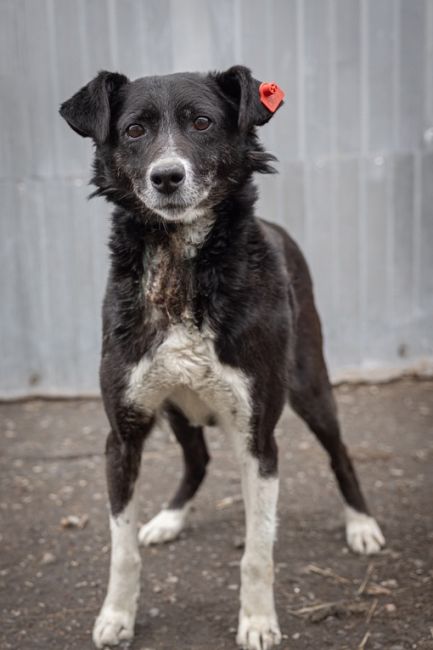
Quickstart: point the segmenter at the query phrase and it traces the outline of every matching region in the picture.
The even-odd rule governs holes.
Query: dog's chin
[[[195,221],[203,214],[203,210],[194,205],[188,205],[169,204],[161,206],[148,206],[151,210],[164,220],[168,222],[187,223],[191,223]]]
[[[191,202],[187,203],[180,200],[169,200],[159,201],[151,200],[143,193],[137,193],[138,198],[149,210],[165,221],[176,223],[192,223],[204,214],[205,210],[202,205],[202,201],[196,202]]]
[[[196,192],[191,196],[184,196],[176,192],[172,195],[167,197],[162,197],[153,192],[141,191],[135,190],[136,195],[146,208],[165,221],[175,223],[192,223],[205,214],[210,207],[208,200],[209,191]]]

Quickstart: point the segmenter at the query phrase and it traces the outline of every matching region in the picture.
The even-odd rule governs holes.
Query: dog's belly
[[[169,401],[179,407],[194,425],[207,425],[214,419],[223,426],[248,432],[251,413],[248,377],[240,370],[223,364],[218,360],[214,346],[214,337],[208,329],[200,330],[190,323],[173,326],[164,341],[151,356],[146,355],[130,372],[126,394],[128,403],[153,416]]]

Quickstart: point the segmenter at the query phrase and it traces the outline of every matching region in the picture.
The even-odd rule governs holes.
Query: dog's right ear
[[[105,141],[109,133],[111,109],[111,100],[113,95],[117,90],[128,82],[128,78],[121,74],[101,71],[97,76],[68,100],[61,104],[59,112],[73,130],[83,137],[92,137],[98,145]]]
[[[276,83],[261,82],[253,77],[249,69],[241,65],[236,65],[223,72],[214,73],[213,77],[226,98],[238,113],[238,126],[241,132],[246,132],[253,127],[262,125],[269,121],[275,112],[283,104],[284,93]]]

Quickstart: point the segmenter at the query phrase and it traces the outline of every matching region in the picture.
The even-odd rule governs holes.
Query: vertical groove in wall
[[[360,30],[361,34],[360,38],[361,46],[361,154],[365,156],[368,152],[369,148],[369,113],[368,90],[369,78],[368,74],[369,58],[368,35],[368,0],[361,0]]]
[[[426,5],[425,36],[425,53],[424,58],[425,62],[424,79],[424,88],[425,96],[424,113],[425,127],[433,127],[433,0],[425,0]]]
[[[12,69],[12,74],[17,74],[16,78],[21,80],[19,85],[20,94],[22,94],[26,87],[27,65],[29,58],[27,32],[27,21],[21,20],[18,13],[13,15],[13,4],[10,0],[9,7],[9,14],[13,16],[13,25],[9,26],[19,52],[17,52],[16,60],[7,63]],[[21,97],[22,111],[22,127],[25,132],[25,155],[27,159],[23,164],[23,175],[25,177],[24,166],[27,172],[29,166],[34,159],[33,142],[30,114],[32,109],[29,102],[25,102],[23,97]],[[11,141],[8,139],[12,137],[11,131],[2,121],[3,138],[0,142],[4,145],[1,151],[1,156],[7,160],[8,152],[12,147]],[[16,73],[13,66],[17,66]],[[6,57],[3,59],[6,64]]]
[[[368,152],[369,132],[368,79],[368,67],[369,63],[368,50],[368,0],[361,0],[360,30],[361,54],[361,153],[359,165],[359,208],[358,212],[359,224],[358,236],[359,256],[359,313],[360,319],[359,338],[360,357],[362,360],[366,341],[366,303],[367,297],[366,293],[367,273],[366,228],[366,185],[365,180],[366,166]]]
[[[16,323],[16,327],[23,332],[21,348],[19,352],[26,361],[26,365],[25,374],[23,378],[25,385],[28,385],[29,375],[34,369],[34,357],[37,349],[32,345],[32,337],[25,331],[26,325],[32,322],[31,305],[30,297],[27,284],[26,266],[28,258],[28,234],[26,230],[26,224],[27,216],[24,210],[23,204],[25,200],[25,196],[29,189],[28,185],[20,181],[17,186],[15,209],[16,209],[14,228],[15,228],[17,241],[19,242],[19,249],[20,254],[17,257],[17,269],[19,280],[18,284],[22,289],[22,297],[25,298],[21,301],[20,310],[21,322]]]
[[[336,25],[336,13],[335,0],[329,0],[329,7],[328,11],[330,40],[329,57],[329,91],[330,113],[330,154],[333,159],[337,156],[337,69],[336,52],[337,48]]]
[[[54,102],[59,95],[58,77],[57,54],[57,48],[58,46],[56,36],[56,34],[54,0],[45,0],[44,6],[47,17],[48,25],[49,59],[51,94]],[[56,121],[53,127],[52,131],[54,135],[55,169],[59,169],[61,167],[60,162],[63,152],[63,147],[61,147],[59,133],[60,125],[60,121]]]
[[[305,50],[304,27],[305,23],[304,6],[304,0],[297,0],[297,55],[298,77],[298,108],[299,122],[298,143],[299,159],[305,160],[306,143],[305,124],[305,71],[304,60]]]
[[[332,279],[332,301],[335,315],[337,313],[339,292],[338,251],[339,244],[338,233],[338,223],[339,217],[337,205],[338,180],[337,167],[337,59],[336,10],[335,0],[329,0],[328,14],[329,22],[330,45],[329,52],[329,68],[330,80],[329,84],[330,104],[330,146],[331,168],[330,172],[331,176],[331,199],[330,203],[331,213],[331,229]]]
[[[236,64],[243,62],[242,45],[242,0],[234,0],[234,30],[235,48]]]
[[[415,187],[414,194],[414,229],[413,244],[414,248],[413,255],[413,280],[414,286],[413,297],[414,317],[422,313],[421,261],[422,253],[422,223],[423,171],[423,157],[433,150],[433,0],[425,0],[424,53],[425,66],[424,71],[424,115],[423,150],[415,153],[414,160]]]
[[[389,172],[387,176],[387,195],[386,199],[387,211],[386,219],[387,223],[386,261],[387,277],[387,307],[388,321],[391,325],[394,321],[394,265],[395,243],[395,208],[394,204],[395,192],[395,160],[390,155],[389,160]],[[401,0],[394,0],[392,22],[394,40],[393,41],[393,135],[394,151],[398,152],[400,144],[400,62],[401,40],[400,36],[401,24]]]
[[[312,182],[311,184],[312,168],[313,162],[304,161],[303,165],[304,177],[304,184],[303,188],[304,198],[304,249],[307,259],[310,257],[312,244],[312,225],[311,202],[311,190]]]
[[[393,135],[394,149],[396,152],[399,148],[400,142],[400,66],[401,44],[401,0],[394,0],[393,9],[393,32],[394,36],[393,61],[393,107],[394,111],[393,128]]]
[[[80,50],[82,54],[80,58],[81,64],[81,69],[83,80],[90,80],[92,72],[90,68],[90,64],[89,49],[86,28],[86,0],[79,0],[78,7],[79,23],[79,36]]]
[[[366,158],[360,158],[359,163],[359,176],[358,183],[359,181],[358,230],[359,262],[358,296],[359,304],[359,314],[360,320],[359,335],[360,339],[359,343],[360,357],[362,359],[366,341],[366,284],[367,262],[366,258],[367,254],[366,247],[366,187],[365,178]]]
[[[140,25],[142,33],[145,33],[146,26],[145,19],[144,4],[143,0],[139,0],[138,7],[138,13]],[[143,61],[145,61],[147,56],[146,39],[142,38],[140,45],[140,55]],[[171,16],[171,13],[168,15]]]
[[[330,171],[331,177],[331,182],[330,193],[331,191],[330,204],[332,213],[331,216],[332,231],[331,236],[332,273],[332,302],[334,310],[334,315],[337,319],[339,298],[340,292],[340,283],[338,257],[339,249],[342,242],[340,242],[338,229],[339,215],[337,202],[338,184],[338,171],[337,167],[338,163],[335,158],[331,163],[331,167]]]
[[[417,151],[414,155],[414,204],[413,209],[414,213],[413,252],[413,316],[416,317],[420,310],[420,273],[421,251],[421,233],[422,211],[422,153]]]
[[[112,70],[119,71],[119,58],[118,43],[116,21],[116,0],[106,0],[105,4],[108,17],[109,39],[110,50]]]
[[[386,229],[387,237],[385,254],[386,264],[386,274],[387,316],[388,322],[391,326],[394,321],[394,269],[395,237],[394,199],[395,193],[394,182],[395,184],[395,163],[393,157],[389,157],[387,162],[388,172],[386,182]]]
[[[48,375],[49,382],[52,370],[52,363],[49,362],[50,356],[48,350],[46,349],[49,345],[50,333],[53,321],[51,309],[51,302],[49,293],[47,280],[49,272],[49,261],[48,257],[49,245],[49,239],[47,231],[45,198],[44,193],[42,190],[37,196],[37,214],[35,215],[40,225],[38,242],[40,265],[40,270],[42,281],[40,284],[40,296],[43,331],[47,333],[47,337],[41,337],[40,345],[42,346],[41,357],[41,368],[43,368],[44,374]]]
[[[311,210],[310,201],[310,170],[309,165],[306,159],[306,132],[305,109],[306,104],[305,99],[305,65],[304,61],[305,53],[305,17],[304,0],[297,0],[297,13],[296,17],[297,21],[296,31],[297,35],[297,68],[298,100],[298,116],[299,120],[298,133],[298,154],[303,170],[303,184],[302,188],[303,202],[303,214],[304,252],[308,255],[311,244],[310,219]]]

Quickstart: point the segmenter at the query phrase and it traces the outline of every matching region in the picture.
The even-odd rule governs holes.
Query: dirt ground
[[[375,558],[358,558],[345,548],[340,502],[324,453],[299,420],[288,411],[279,424],[281,481],[279,533],[275,551],[277,608],[283,634],[282,649],[397,650],[433,648],[433,382],[406,380],[382,386],[339,387],[336,391],[345,438],[356,461],[366,494],[388,540],[388,547]],[[109,544],[103,450],[107,426],[100,401],[35,401],[0,405],[1,455],[1,492],[0,649],[90,650],[92,623],[104,596],[109,560]],[[230,445],[221,433],[213,429],[207,432],[213,460],[205,485],[196,500],[189,527],[177,542],[142,550],[143,566],[141,600],[132,650],[207,650],[234,649],[238,607],[239,569],[244,524],[238,473]],[[141,521],[146,522],[168,497],[181,473],[179,448],[167,432],[157,430],[149,441],[143,459],[141,494]],[[62,518],[77,515],[80,527],[64,527]]]

